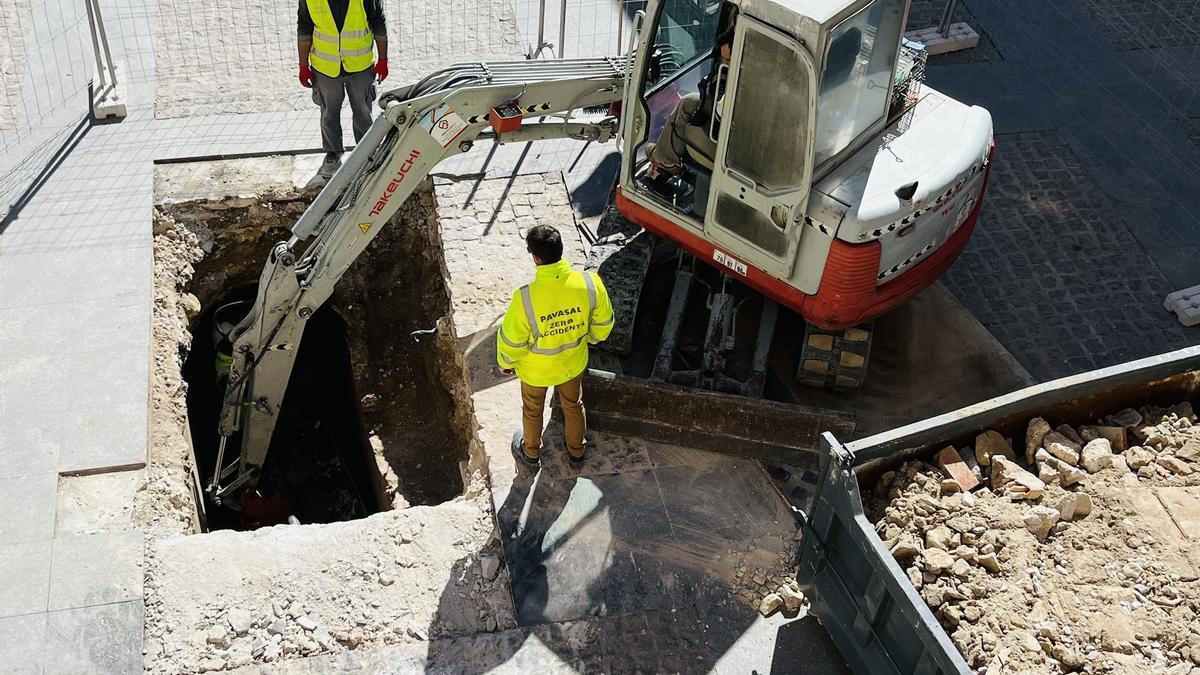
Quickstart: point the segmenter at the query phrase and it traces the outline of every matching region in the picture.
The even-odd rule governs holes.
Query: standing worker
[[[386,79],[388,72],[386,23],[380,0],[299,0],[297,28],[300,84],[313,89],[313,100],[321,109],[321,125],[322,143],[326,155],[319,172],[325,178],[332,177],[340,164],[340,157],[344,150],[340,117],[343,100],[348,97],[352,114],[354,139],[357,144],[365,134],[372,123],[371,107],[376,97],[375,84]],[[378,49],[378,62],[374,58],[373,45]]]
[[[513,438],[513,453],[519,452],[528,464],[535,465],[540,460],[543,412],[548,388],[554,386],[564,415],[566,448],[572,463],[577,466],[585,459],[584,435],[586,427],[581,380],[588,361],[588,345],[604,341],[613,329],[614,316],[608,293],[594,272],[573,270],[568,260],[562,259],[563,245],[559,231],[551,226],[537,225],[526,236],[527,248],[536,266],[535,281],[515,291],[497,335],[497,354],[501,373],[517,375],[521,382],[523,425]]]

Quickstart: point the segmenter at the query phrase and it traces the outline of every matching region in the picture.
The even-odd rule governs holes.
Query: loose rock
[[[1002,456],[1011,460],[1015,460],[1015,455],[1007,440],[996,431],[988,430],[976,437],[975,456],[978,463],[982,466],[990,466],[993,456]]]
[[[1026,462],[1032,465],[1034,461],[1035,454],[1038,448],[1043,446],[1044,437],[1051,432],[1051,427],[1044,419],[1037,417],[1030,421],[1027,428],[1026,437]]]
[[[1082,448],[1081,455],[1081,463],[1086,470],[1091,473],[1095,473],[1101,470],[1112,466],[1112,448],[1110,442],[1104,438],[1098,438],[1089,442]]]
[[[781,595],[777,593],[770,593],[762,598],[759,608],[760,613],[765,617],[769,617],[783,606],[784,601]]]
[[[953,566],[955,562],[955,558],[945,551],[940,549],[926,549],[922,554],[924,561],[924,569],[932,574],[941,574],[950,570]]]
[[[492,555],[485,555],[481,557],[481,571],[482,575],[485,580],[493,580],[497,577],[500,565],[499,557]]]
[[[1046,485],[1041,479],[1018,466],[1016,463],[1005,457],[997,455],[993,458],[993,465],[991,473],[991,484],[994,489],[1002,488],[1015,499],[1037,500],[1044,494]]]
[[[1027,530],[1031,533],[1040,541],[1044,541],[1048,535],[1051,529],[1060,520],[1060,515],[1058,510],[1043,506],[1033,506],[1024,515],[1023,520]]]
[[[1155,463],[1163,467],[1172,473],[1182,476],[1190,475],[1193,471],[1186,463],[1176,457],[1167,455],[1162,455],[1156,458]]]

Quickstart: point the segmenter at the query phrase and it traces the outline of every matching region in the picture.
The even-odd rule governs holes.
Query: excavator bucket
[[[660,442],[666,442],[778,464],[797,466],[816,466],[819,455],[820,434],[829,431],[840,437],[852,437],[855,426],[853,416],[844,413],[624,376],[590,368],[583,380],[589,427],[593,429]]]

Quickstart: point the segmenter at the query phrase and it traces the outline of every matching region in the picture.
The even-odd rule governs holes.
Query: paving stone
[[[149,355],[142,347],[71,354],[68,361],[68,373],[75,385],[69,389],[65,399],[64,438],[58,467],[62,473],[82,473],[121,468],[139,468],[145,465],[148,449]]]
[[[149,303],[152,283],[152,253],[149,247],[139,246],[104,250],[73,250],[12,255],[5,255],[0,266],[0,292],[0,307],[4,308],[87,301],[117,300],[126,304],[133,302]]]
[[[45,655],[46,614],[41,614],[17,616],[0,618],[0,661],[5,672],[20,674],[42,674]]]
[[[118,532],[57,538],[53,542],[49,597],[50,611],[142,599],[144,537],[139,529]]]
[[[1143,49],[1157,49],[1171,47],[1200,45],[1200,10],[1194,0],[1156,0],[1152,3],[1138,0],[1080,0],[1080,4],[1091,17],[1116,50]]]
[[[53,537],[57,474],[50,473],[18,478],[0,479],[0,544],[11,544],[49,540]]]
[[[140,600],[51,612],[47,616],[46,647],[46,673],[142,673],[143,604]]]
[[[51,552],[51,541],[39,541],[0,546],[0,570],[3,570],[4,581],[0,586],[0,617],[45,612],[47,607],[47,594],[50,574]]]
[[[1150,261],[1131,262],[1128,252],[1140,250],[1140,244],[1111,202],[1090,177],[1081,162],[1054,132],[1032,132],[1000,136],[981,219],[964,253],[947,274],[944,282],[992,334],[1040,381],[1181,348],[1196,341],[1161,308],[1162,299],[1170,289],[1167,280]]]
[[[0,479],[4,478],[52,473],[56,470],[61,438],[61,401],[63,393],[63,356],[0,359],[0,459]]]

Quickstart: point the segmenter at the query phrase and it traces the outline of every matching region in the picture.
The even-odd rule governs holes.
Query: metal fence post
[[[98,0],[84,0],[87,11],[99,82],[99,90],[93,93],[92,109],[94,117],[98,119],[109,118],[123,118],[127,116],[127,106],[119,100],[116,89],[118,82],[115,68]]]
[[[953,17],[957,7],[958,0],[948,0],[947,4],[938,27],[939,34],[944,38],[948,38]]]

